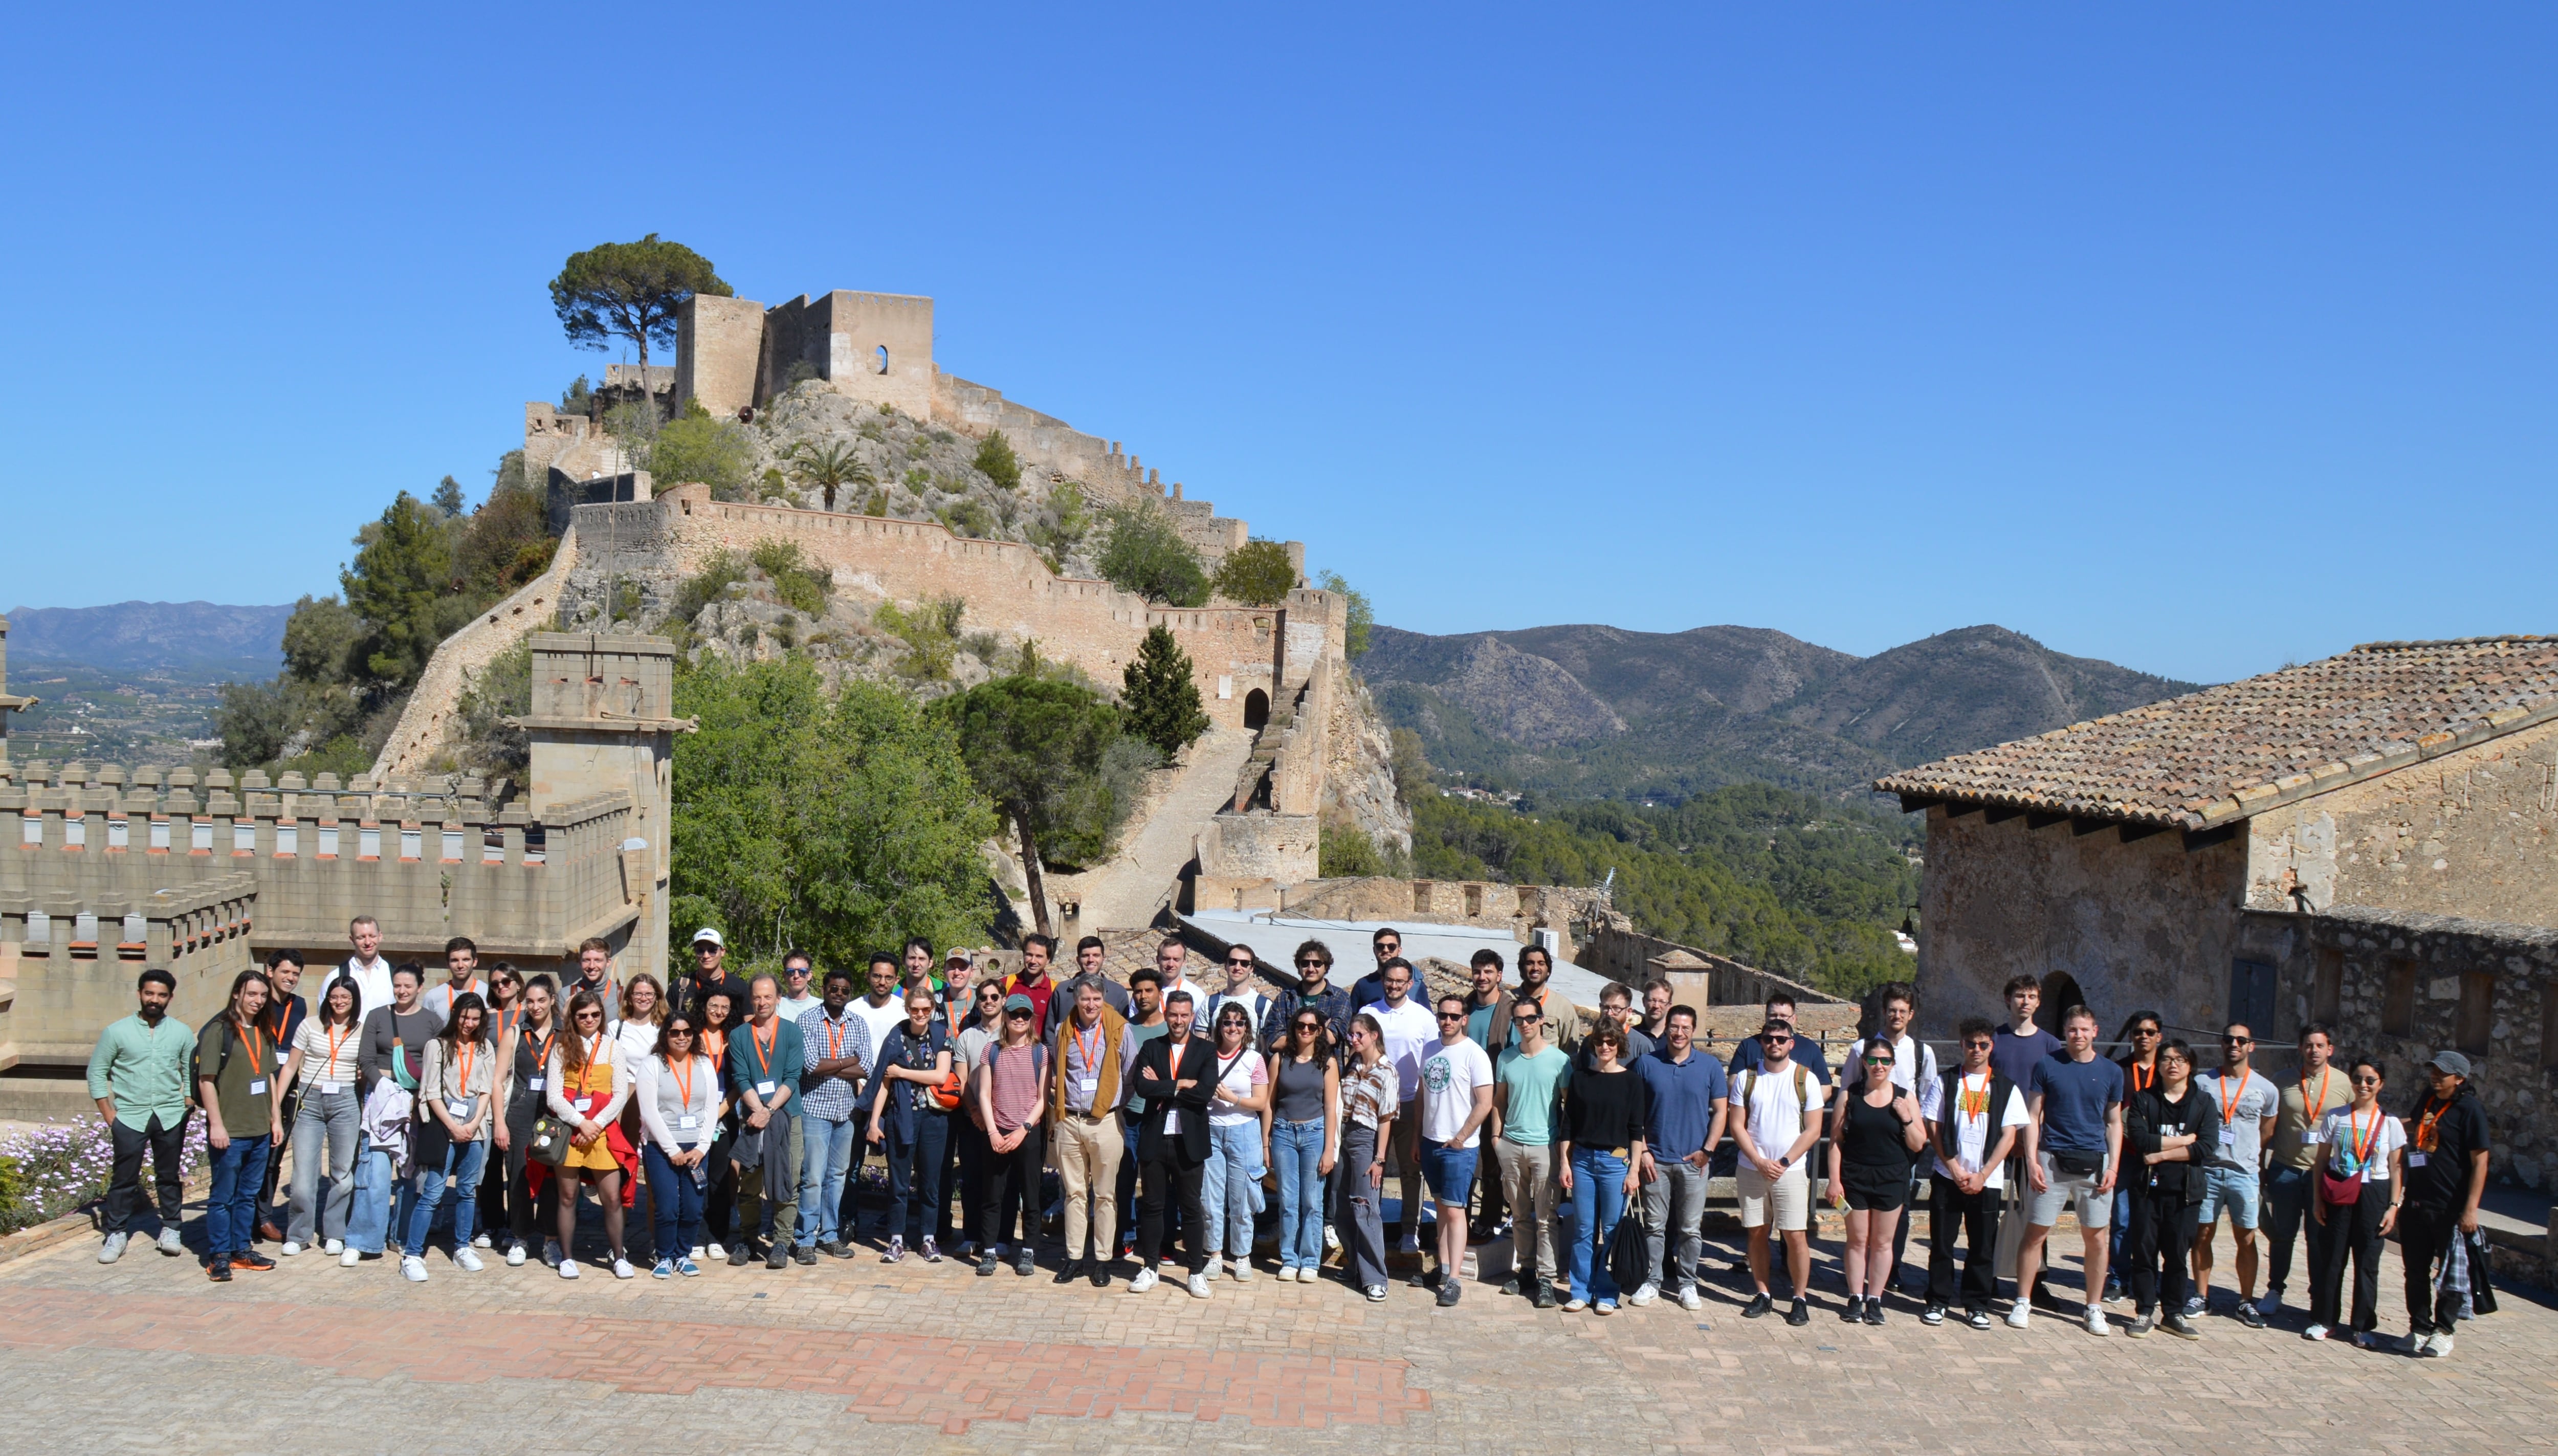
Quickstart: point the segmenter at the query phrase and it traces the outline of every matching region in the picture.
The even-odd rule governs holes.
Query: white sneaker
[[[473,1240],[473,1246],[479,1248],[494,1248],[493,1237],[488,1233],[484,1232],[477,1235]]]
[[[329,1238],[323,1246],[323,1251],[327,1254],[333,1256],[342,1254],[345,1249],[344,1239],[339,1238]]]
[[[404,1255],[401,1261],[400,1270],[402,1277],[409,1282],[426,1282],[429,1276],[422,1257],[416,1256]]]
[[[1140,1294],[1150,1291],[1160,1280],[1154,1267],[1143,1267],[1128,1281],[1127,1292],[1131,1294]]]
[[[1197,1277],[1208,1280],[1213,1280],[1218,1276],[1223,1261],[1216,1257],[1209,1257]]]
[[[104,1264],[111,1264],[117,1261],[125,1250],[129,1241],[129,1234],[120,1231],[106,1236],[97,1255],[97,1262]]]
[[[706,1244],[706,1249],[696,1250],[694,1256],[697,1261],[705,1257],[711,1260],[719,1260],[727,1258],[727,1253],[722,1244],[715,1242]]]
[[[566,1279],[575,1279],[580,1277],[579,1266],[574,1260],[562,1259],[557,1266],[559,1277]]]
[[[2437,1332],[2429,1338],[2418,1353],[2423,1358],[2441,1359],[2450,1357],[2454,1351],[2454,1335],[2449,1332]]]
[[[2110,1335],[2110,1325],[2103,1312],[2100,1304],[2090,1303],[2085,1306],[2083,1319],[2086,1330],[2091,1336],[2102,1337]]]
[[[1255,1272],[1247,1257],[1233,1260],[1230,1266],[1231,1276],[1236,1282],[1249,1283],[1255,1278]]]
[[[351,1246],[343,1249],[340,1255],[340,1267],[355,1268],[360,1261],[360,1254],[358,1250]]]
[[[627,1280],[637,1277],[636,1267],[625,1257],[616,1257],[612,1266],[613,1274],[618,1279]]]
[[[1327,1223],[1323,1231],[1323,1240],[1326,1250],[1339,1250],[1342,1245],[1336,1229]]]
[[[158,1238],[156,1246],[163,1255],[174,1256],[184,1252],[184,1245],[179,1229],[164,1226]]]
[[[2031,1311],[2028,1299],[2020,1298],[2012,1304],[2005,1317],[2006,1324],[2013,1329],[2023,1330],[2029,1327]]]
[[[285,1257],[293,1257],[303,1250],[303,1245],[293,1240],[287,1240],[279,1246],[279,1253]]]
[[[1191,1275],[1187,1283],[1188,1292],[1193,1298],[1204,1299],[1211,1297],[1211,1291],[1205,1273],[1196,1273]]]
[[[458,1267],[467,1272],[481,1272],[485,1266],[474,1247],[464,1247],[456,1252],[454,1262]]]
[[[1700,1293],[1694,1286],[1679,1291],[1677,1299],[1682,1309],[1693,1312],[1701,1309],[1704,1302]]]
[[[510,1246],[505,1256],[505,1264],[510,1267],[519,1267],[526,1261],[527,1251],[524,1242],[518,1241]]]
[[[2312,1324],[2303,1333],[2303,1339],[2313,1341],[2326,1341],[2330,1334],[2330,1327],[2324,1324]]]
[[[1631,1305],[1639,1307],[1651,1304],[1658,1298],[1659,1291],[1656,1283],[1648,1280],[1630,1296],[1627,1302]]]

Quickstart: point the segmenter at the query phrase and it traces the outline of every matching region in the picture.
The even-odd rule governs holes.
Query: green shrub
[[[972,499],[964,499],[935,511],[937,518],[956,535],[983,538],[996,535],[997,525],[992,515],[983,503]]]
[[[1154,601],[1177,607],[1194,607],[1206,604],[1209,590],[1208,576],[1196,552],[1184,540],[1166,512],[1142,499],[1130,506],[1108,508],[1102,514],[1111,531],[1098,564],[1101,575],[1115,585]]]
[[[981,444],[972,461],[973,465],[999,488],[1008,491],[1018,489],[1021,477],[1021,468],[1017,456],[1000,430],[990,433]]]
[[[1319,874],[1324,878],[1379,876],[1389,873],[1388,862],[1368,833],[1350,825],[1323,825],[1319,832]]]
[[[960,598],[928,598],[911,610],[900,609],[894,602],[883,602],[873,613],[874,624],[907,643],[909,651],[899,667],[908,676],[926,681],[948,680],[954,664],[966,603]]]
[[[1211,726],[1194,679],[1194,665],[1167,628],[1159,624],[1149,629],[1137,657],[1124,667],[1120,705],[1127,733],[1151,745],[1168,761]]]
[[[1271,540],[1253,539],[1229,554],[1219,567],[1212,584],[1215,591],[1233,601],[1256,606],[1279,606],[1297,585],[1297,574],[1284,546]]]
[[[684,415],[658,428],[643,450],[633,452],[662,488],[693,481],[709,486],[716,500],[740,500],[746,486],[755,453],[751,437],[740,426],[713,418],[697,399],[688,401]]]
[[[831,585],[828,575],[806,562],[797,543],[769,538],[756,544],[748,559],[772,584],[776,597],[784,604],[813,617],[823,615]]]
[[[1351,588],[1340,572],[1326,571],[1317,582],[1323,590],[1342,596],[1348,605],[1348,618],[1346,638],[1346,654],[1352,658],[1360,656],[1368,650],[1374,619],[1373,608],[1369,598],[1363,593]]]
[[[701,569],[679,587],[673,607],[674,617],[689,626],[709,604],[726,596],[729,586],[751,580],[751,564],[747,557],[731,549],[721,548],[706,558]]]

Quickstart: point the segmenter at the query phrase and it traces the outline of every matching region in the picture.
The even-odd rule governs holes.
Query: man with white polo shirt
[[[1396,955],[1383,963],[1383,997],[1361,1009],[1376,1018],[1383,1035],[1384,1058],[1395,1067],[1399,1081],[1400,1108],[1393,1133],[1400,1170],[1400,1252],[1419,1253],[1419,1187],[1422,1180],[1418,1145],[1420,1120],[1416,1113],[1422,1064],[1437,1039],[1438,1027],[1434,1010],[1412,994],[1417,973],[1410,962]]]

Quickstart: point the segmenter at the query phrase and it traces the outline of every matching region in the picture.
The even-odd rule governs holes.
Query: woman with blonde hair
[[[620,998],[621,1019],[612,1026],[622,1065],[635,1081],[647,1060],[656,1054],[670,1005],[657,978],[644,971],[627,979]],[[652,1181],[644,1160],[633,1174],[639,1191],[634,1201],[637,1228],[654,1241],[656,1227]],[[621,1120],[622,1137],[635,1149],[645,1147],[648,1138],[640,1116],[643,1098],[636,1095],[626,1101]],[[677,1250],[654,1249],[654,1257],[667,1257]],[[643,1257],[639,1263],[653,1263],[653,1257]]]
[[[625,1199],[629,1166],[636,1158],[618,1123],[635,1088],[617,1040],[607,1034],[604,1000],[594,991],[581,989],[571,996],[566,1028],[551,1052],[547,1070],[549,1111],[571,1127],[570,1150],[553,1175],[564,1181],[557,1191],[557,1235],[563,1255],[558,1268],[562,1278],[579,1277],[573,1245],[580,1184],[595,1189],[603,1210],[606,1235],[616,1278],[635,1278],[638,1272],[628,1259],[624,1237]]]

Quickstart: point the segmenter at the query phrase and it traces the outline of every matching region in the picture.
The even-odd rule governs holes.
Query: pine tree
[[[1194,679],[1192,663],[1167,628],[1159,624],[1149,630],[1137,658],[1125,667],[1120,705],[1128,733],[1154,746],[1170,760],[1211,726]]]

